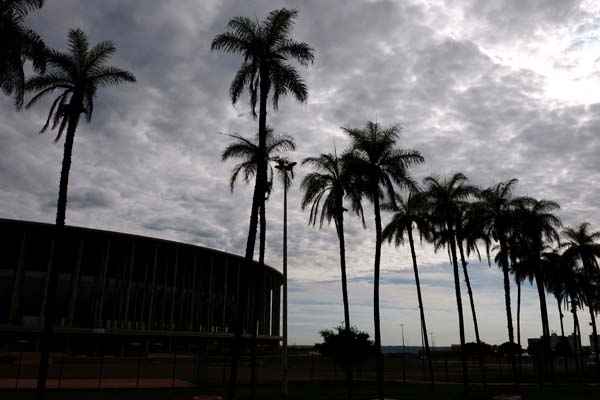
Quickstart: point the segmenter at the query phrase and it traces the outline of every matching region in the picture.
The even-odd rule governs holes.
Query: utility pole
[[[288,313],[287,309],[288,304],[287,295],[287,212],[287,190],[291,183],[291,179],[293,179],[293,167],[297,164],[295,163],[283,158],[277,159],[277,164],[275,168],[279,170],[282,175],[284,186],[284,210],[283,233],[283,318],[282,362],[282,396],[285,400],[288,396],[288,336],[287,325]]]

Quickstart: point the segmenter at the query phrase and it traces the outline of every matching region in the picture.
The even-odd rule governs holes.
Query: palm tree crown
[[[44,0],[0,0],[0,37],[2,37],[2,46],[0,46],[0,87],[6,95],[15,95],[15,103],[19,110],[23,104],[25,80],[24,63],[28,60],[32,62],[34,71],[40,73],[44,72],[47,52],[45,44],[38,34],[25,25],[25,19],[29,13],[41,8],[44,4]]]
[[[230,95],[234,105],[246,88],[249,92],[252,112],[256,117],[256,106],[259,95],[259,88],[268,90],[273,89],[272,105],[277,110],[279,98],[283,95],[291,94],[299,101],[304,102],[307,97],[307,88],[305,82],[299,74],[287,61],[292,58],[304,66],[314,61],[314,53],[307,43],[294,41],[289,37],[297,11],[283,8],[271,12],[262,23],[246,17],[237,17],[230,20],[228,24],[228,31],[215,37],[211,45],[211,50],[221,50],[228,53],[241,54],[243,58],[243,62],[230,86]]]
[[[86,35],[82,30],[70,30],[68,41],[69,53],[51,50],[48,55],[48,72],[44,75],[38,75],[26,81],[25,88],[26,92],[36,92],[25,107],[30,107],[47,95],[57,90],[61,93],[53,100],[46,122],[40,132],[45,132],[51,124],[51,129],[59,128],[55,141],[59,140],[68,123],[70,116],[84,114],[89,122],[92,118],[94,107],[94,99],[99,88],[106,86],[113,86],[126,82],[135,82],[135,77],[129,72],[105,64],[115,52],[116,49],[112,42],[107,41],[99,43],[91,49]]]
[[[234,191],[235,182],[242,173],[242,178],[245,183],[249,183],[252,177],[256,175],[259,162],[261,158],[261,152],[258,145],[258,140],[253,141],[238,135],[230,135],[235,141],[228,145],[222,154],[222,160],[225,161],[233,158],[242,160],[234,166],[230,181],[230,190]],[[277,159],[283,153],[289,151],[294,151],[296,147],[295,143],[291,137],[284,135],[275,135],[272,129],[267,129],[266,152],[266,158],[267,162]],[[272,181],[272,167],[269,174],[271,177],[268,181]]]
[[[386,197],[393,203],[395,202],[395,185],[401,188],[412,190],[417,188],[417,184],[407,171],[409,167],[423,163],[424,159],[420,152],[412,150],[403,150],[395,147],[400,131],[400,127],[396,125],[388,128],[381,128],[378,123],[368,121],[364,129],[348,128],[342,128],[350,137],[352,141],[352,151],[347,155],[349,167],[354,175],[354,186],[371,201],[375,202],[375,196],[380,200]]]
[[[318,220],[321,227],[326,219],[328,223],[339,217],[345,210],[343,202],[345,197],[350,200],[352,209],[356,214],[361,216],[364,224],[364,219],[361,202],[359,197],[353,189],[348,171],[343,159],[334,154],[328,153],[322,154],[318,157],[310,157],[303,160],[302,165],[307,165],[312,167],[316,171],[308,173],[303,180],[301,185],[304,190],[304,195],[301,206],[303,210],[310,205],[309,223],[315,225]]]

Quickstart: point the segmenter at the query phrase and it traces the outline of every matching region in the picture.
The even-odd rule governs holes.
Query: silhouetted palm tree
[[[464,386],[468,389],[468,375],[465,355],[464,353],[465,337],[464,320],[457,253],[456,232],[458,220],[465,202],[473,197],[478,192],[475,187],[466,184],[467,180],[466,176],[461,173],[457,173],[447,178],[429,177],[425,178],[426,191],[431,222],[435,227],[436,240],[440,243],[444,243],[449,249],[450,256],[453,267],[453,271],[459,323],[459,332],[461,347],[461,356]]]
[[[69,53],[64,53],[54,50],[50,51],[47,59],[49,70],[46,74],[35,76],[27,80],[25,87],[26,92],[33,92],[34,96],[29,101],[25,107],[30,107],[46,96],[56,91],[60,92],[51,105],[46,122],[40,132],[44,132],[49,128],[58,130],[55,141],[59,141],[66,128],[66,135],[60,180],[60,185],[57,209],[56,224],[60,226],[64,226],[67,202],[67,191],[72,152],[75,134],[82,113],[90,123],[94,109],[94,102],[98,89],[107,86],[115,86],[125,82],[135,82],[135,78],[131,73],[121,69],[106,65],[116,49],[112,42],[101,42],[90,48],[86,34],[82,30],[70,30],[68,39]]]
[[[546,290],[554,296],[556,300],[559,313],[560,326],[561,330],[561,336],[565,336],[564,325],[564,316],[562,308],[566,295],[566,284],[567,280],[565,275],[569,273],[568,266],[563,257],[557,249],[551,249],[542,254],[542,268],[544,272]]]
[[[302,165],[310,166],[315,171],[306,175],[301,184],[304,194],[302,205],[303,210],[310,206],[309,223],[315,226],[318,220],[320,228],[326,219],[329,224],[333,220],[335,225],[339,243],[339,247],[343,305],[344,311],[344,326],[347,331],[351,329],[347,283],[345,246],[344,225],[344,212],[348,210],[344,206],[344,198],[350,199],[352,210],[364,219],[360,198],[353,190],[350,177],[342,159],[335,154],[322,154],[318,157],[310,157],[303,160]]]
[[[245,89],[249,92],[252,113],[256,118],[256,106],[258,101],[259,107],[258,117],[259,121],[259,149],[266,150],[267,110],[268,95],[272,93],[273,108],[277,110],[280,97],[289,93],[302,103],[307,99],[307,88],[302,78],[288,61],[295,60],[305,66],[314,61],[313,51],[306,43],[293,41],[290,36],[297,11],[283,8],[269,13],[266,19],[260,22],[246,17],[235,17],[229,21],[227,31],[216,36],[212,41],[211,49],[242,55],[243,62],[231,84],[230,91],[231,100],[235,104]],[[264,200],[267,180],[266,164],[262,163],[257,168],[257,184],[254,192],[246,252],[246,259],[252,259],[254,250],[258,220],[258,212]]]
[[[234,158],[241,160],[233,168],[230,180],[230,189],[233,192],[236,181],[240,178],[246,183],[250,183],[253,178],[256,186],[256,176],[261,154],[258,144],[258,134],[256,142],[238,135],[228,135],[235,140],[225,148],[222,154],[222,161]],[[272,129],[267,129],[266,148],[267,174],[267,181],[272,182],[273,170],[269,162],[275,160],[284,153],[290,151],[294,151],[296,147],[295,143],[291,137],[283,135],[275,135]],[[264,264],[265,234],[265,230],[261,228],[260,237],[260,243],[259,262]],[[266,228],[265,213],[260,211],[261,225]],[[272,183],[268,183],[267,186],[270,192]]]
[[[473,321],[476,340],[477,344],[481,344],[476,311],[473,293],[468,272],[468,263],[467,258],[468,254],[476,244],[478,240],[484,238],[484,234],[482,225],[476,221],[477,217],[476,213],[471,212],[471,204],[465,203],[461,208],[460,213],[456,221],[456,228],[457,244],[468,294]],[[467,246],[467,251],[464,250]]]
[[[230,100],[235,104],[245,89],[249,92],[252,113],[255,118],[257,101],[259,106],[259,149],[264,151],[266,147],[267,113],[267,104],[270,91],[274,110],[278,108],[279,97],[290,94],[302,103],[306,100],[308,91],[306,85],[300,75],[288,61],[295,60],[305,66],[314,61],[313,51],[306,43],[294,41],[290,36],[297,11],[283,8],[270,12],[266,19],[260,22],[246,17],[235,17],[229,21],[227,31],[216,36],[212,41],[211,50],[219,50],[227,53],[240,54],[244,59],[230,86]],[[245,256],[249,261],[253,258],[258,220],[258,213],[264,203],[267,181],[267,167],[265,162],[258,164],[257,173],[257,184],[254,191]],[[235,339],[232,355],[232,362],[228,394],[229,399],[234,399],[241,343],[241,330],[243,310],[238,310],[236,318]]]
[[[272,182],[273,170],[269,162],[275,160],[287,151],[294,151],[296,147],[293,139],[287,136],[278,135],[274,135],[272,129],[268,128],[266,142],[266,152],[264,153],[260,150],[258,143],[258,134],[255,142],[238,135],[229,135],[235,140],[222,152],[222,161],[232,158],[236,158],[241,160],[234,166],[230,181],[230,187],[233,192],[236,180],[241,176],[246,183],[250,182],[251,178],[255,178],[255,187],[257,184],[257,172],[261,159],[261,155],[265,154],[267,166],[267,176],[269,193],[272,187]],[[263,307],[258,296],[253,300],[254,304],[254,311],[252,319],[252,344],[251,379],[252,393],[255,394],[256,382],[256,367],[257,333],[258,311]],[[266,200],[260,207],[259,263],[264,265],[264,260],[266,244]],[[262,279],[257,279],[254,283],[254,292],[258,293],[262,292]]]
[[[374,264],[374,325],[375,347],[377,362],[377,386],[379,398],[383,399],[383,357],[381,345],[379,298],[380,269],[382,237],[381,201],[387,197],[391,202],[395,202],[395,185],[404,189],[414,190],[417,185],[408,172],[409,167],[424,162],[422,155],[417,151],[400,150],[395,147],[400,129],[397,125],[382,129],[377,123],[369,121],[364,129],[354,128],[342,128],[351,137],[352,147],[347,156],[348,167],[353,177],[353,185],[360,194],[365,197],[373,204],[374,210],[376,236]]]
[[[592,232],[589,223],[583,223],[574,228],[566,228],[563,232],[566,242],[562,244],[565,247],[564,256],[569,260],[573,262],[580,262],[583,268],[583,274],[588,283],[599,271],[599,267],[597,259],[600,255],[600,246],[597,242],[600,238],[600,231]],[[595,356],[596,363],[600,365],[597,328],[595,317],[597,311],[594,307],[595,303],[592,299],[592,294],[589,286],[584,286],[584,291],[583,295],[589,309],[592,326],[592,337],[596,351]]]
[[[0,46],[0,87],[5,94],[14,95],[17,108],[20,109],[23,103],[25,80],[24,63],[31,60],[34,71],[38,73],[43,73],[45,69],[47,52],[46,46],[40,36],[25,24],[25,18],[33,11],[40,9],[44,5],[44,0],[0,0],[0,36],[2,40],[2,46]]]
[[[529,275],[533,276],[535,280],[539,298],[543,337],[543,357],[550,362],[545,363],[549,368],[553,378],[553,365],[552,360],[545,357],[552,357],[550,342],[550,335],[545,290],[545,271],[542,259],[544,246],[550,246],[554,243],[559,243],[559,236],[557,230],[561,224],[560,219],[554,214],[560,207],[557,203],[545,200],[538,200],[531,198],[525,198],[517,211],[517,216],[520,223],[519,229],[524,240],[523,253],[519,269],[527,269]]]
[[[383,207],[394,212],[392,219],[384,229],[382,233],[383,239],[387,239],[389,243],[394,240],[396,247],[405,244],[405,239],[408,238],[408,243],[410,248],[416,285],[422,331],[426,355],[427,357],[431,383],[434,384],[434,377],[433,368],[430,350],[423,302],[413,235],[413,230],[417,229],[421,239],[430,235],[430,226],[427,214],[427,203],[425,197],[422,193],[412,192],[405,198],[396,194],[395,204],[390,204]]]
[[[44,75],[38,75],[28,79],[25,85],[25,91],[35,93],[25,107],[30,107],[46,96],[58,90],[60,94],[52,102],[46,122],[40,132],[45,132],[48,128],[59,129],[54,141],[59,141],[66,128],[66,134],[60,179],[56,221],[59,243],[65,222],[69,174],[75,135],[82,113],[90,123],[93,114],[95,97],[99,88],[113,86],[126,82],[135,82],[135,77],[127,71],[106,65],[117,48],[110,42],[101,42],[90,49],[87,37],[82,30],[70,30],[68,41],[69,53],[64,53],[54,50],[49,51],[47,60],[49,71]],[[41,348],[40,375],[38,385],[40,393],[44,392],[48,368],[48,341],[52,331],[55,301],[56,269],[51,267],[48,275],[47,292],[48,301],[44,304],[44,333]]]
[[[478,200],[474,206],[475,211],[478,215],[477,218],[481,221],[485,234],[499,244],[498,259],[498,264],[502,269],[504,281],[505,304],[507,319],[508,337],[510,343],[514,343],[514,335],[512,315],[510,291],[509,265],[510,253],[509,242],[510,234],[513,228],[515,207],[521,202],[520,198],[513,197],[513,189],[518,180],[512,179],[481,191],[478,194]],[[513,359],[513,372],[516,377],[516,369]]]

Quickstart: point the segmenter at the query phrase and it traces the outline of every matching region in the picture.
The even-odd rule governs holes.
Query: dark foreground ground
[[[434,392],[426,385],[413,384],[389,383],[386,387],[386,397],[397,399],[431,400],[436,399],[482,399],[480,400],[511,398],[506,396],[520,395],[522,399],[537,400],[572,399],[577,400],[600,399],[600,385],[548,385],[542,390],[536,386],[529,386],[518,389],[504,385],[488,387],[488,391],[484,392],[482,388],[473,388],[469,395],[465,395],[462,385],[450,384],[436,385]],[[81,390],[61,391],[50,391],[48,400],[60,399],[73,400],[77,399],[106,400],[193,400],[196,395],[218,395],[223,389],[214,387],[201,389],[189,389],[119,390],[85,391]],[[308,383],[309,384],[290,384],[290,391],[289,400],[295,400],[346,399],[346,389],[342,384]],[[353,399],[358,400],[374,398],[375,388],[373,384],[358,383],[355,388]],[[264,385],[259,387],[257,399],[280,400],[279,386]],[[32,392],[20,392],[0,391],[0,398],[4,399],[27,400],[35,398]],[[239,389],[240,399],[248,398],[249,389],[246,385]]]

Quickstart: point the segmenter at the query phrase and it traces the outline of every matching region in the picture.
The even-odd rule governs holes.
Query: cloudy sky
[[[228,86],[241,61],[238,57],[209,52],[210,42],[232,16],[262,17],[270,10],[284,6],[300,10],[294,33],[297,39],[310,43],[316,51],[316,63],[301,71],[311,92],[305,105],[286,99],[268,121],[279,132],[294,136],[299,149],[290,157],[297,159],[345,147],[348,142],[339,126],[359,127],[368,120],[403,125],[400,146],[422,151],[427,163],[413,171],[416,177],[462,171],[477,185],[487,186],[514,177],[519,178],[519,193],[560,201],[565,225],[588,221],[599,227],[600,139],[600,7],[595,0],[508,0],[488,2],[475,0],[321,1],[232,0],[122,1],[49,0],[43,10],[30,18],[31,23],[55,48],[64,48],[68,29],[80,26],[94,42],[112,39],[119,49],[112,63],[135,72],[139,83],[99,92],[92,124],[82,123],[77,133],[70,184],[67,224],[129,232],[209,246],[240,254],[244,249],[252,191],[240,184],[232,195],[227,184],[232,165],[220,162],[220,153],[229,141],[226,133],[254,134],[257,124],[250,115],[246,96],[234,108],[228,97]],[[62,144],[54,144],[51,135],[37,135],[49,106],[48,102],[17,114],[10,99],[0,98],[0,217],[52,222],[54,218]],[[319,230],[306,225],[307,216],[299,208],[300,194],[297,186],[290,191],[289,252],[290,296],[290,342],[308,344],[317,341],[318,331],[342,322],[337,239],[333,227]],[[407,249],[384,246],[382,265],[382,330],[384,344],[400,344],[400,324],[404,324],[409,345],[420,343],[416,294]],[[427,318],[436,346],[458,342],[455,301],[447,256],[426,246],[418,248]],[[346,222],[352,322],[362,329],[372,332],[372,267],[374,232],[371,221],[365,231],[356,218]],[[483,340],[497,344],[507,340],[501,273],[474,259],[470,265]],[[282,193],[277,187],[268,205],[268,264],[281,269]],[[535,289],[525,289],[523,305],[523,338],[540,335],[539,310]],[[549,297],[552,331],[559,331],[555,301]],[[471,319],[466,319],[468,339],[473,339]],[[586,332],[589,319],[581,312]],[[307,172],[299,170],[298,181]]]

